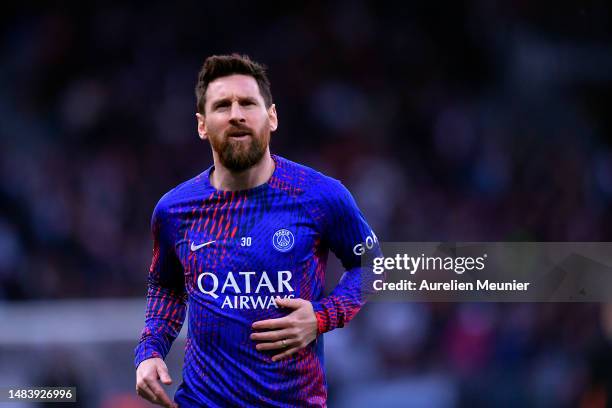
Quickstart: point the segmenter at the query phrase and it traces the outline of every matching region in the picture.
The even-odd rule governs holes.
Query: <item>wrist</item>
[[[317,323],[317,336],[321,335],[331,330],[329,326],[329,319],[327,310],[324,305],[320,302],[312,302],[313,309]]]

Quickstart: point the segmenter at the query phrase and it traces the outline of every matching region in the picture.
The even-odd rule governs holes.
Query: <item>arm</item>
[[[174,340],[180,331],[185,318],[187,297],[184,286],[184,279],[182,266],[174,251],[171,222],[166,211],[160,202],[154,210],[151,225],[154,243],[152,264],[149,271],[147,283],[147,301],[145,319],[145,325],[141,335],[139,343],[135,350],[135,362],[136,368],[144,360],[155,357],[165,358]]]
[[[357,313],[366,302],[368,295],[372,293],[372,280],[382,278],[373,273],[373,257],[382,256],[377,237],[367,223],[350,193],[341,183],[335,182],[335,187],[333,194],[326,194],[323,207],[325,216],[321,217],[323,236],[327,244],[340,260],[346,271],[337,285],[329,295],[318,301],[311,302],[317,319],[317,333],[321,334],[346,325]]]
[[[186,297],[182,267],[174,251],[170,220],[160,201],[154,211],[151,223],[154,245],[152,262],[148,276],[145,324],[139,343],[135,350],[136,380],[136,393],[150,402],[170,408],[178,407],[170,399],[158,381],[168,385],[172,383],[167,367],[163,360],[181,329],[186,314]]]

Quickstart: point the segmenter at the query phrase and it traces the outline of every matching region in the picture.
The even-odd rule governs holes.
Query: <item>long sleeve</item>
[[[336,181],[331,191],[325,191],[323,197],[322,229],[324,241],[340,260],[346,271],[337,285],[329,295],[318,301],[312,302],[318,324],[318,332],[321,334],[346,325],[357,313],[365,303],[372,287],[372,280],[381,278],[372,272],[373,258],[381,255],[378,239],[367,223],[348,190],[340,183]]]
[[[183,268],[174,251],[172,224],[168,210],[163,206],[163,197],[154,210],[151,222],[151,227],[153,238],[153,255],[147,281],[147,297],[144,329],[142,331],[139,343],[135,350],[135,364],[136,368],[144,360],[155,357],[165,358],[173,342],[179,333],[185,318],[187,297],[184,286]]]

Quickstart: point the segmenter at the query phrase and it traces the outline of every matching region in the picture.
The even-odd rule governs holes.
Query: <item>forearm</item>
[[[144,360],[155,357],[165,358],[173,342],[178,335],[184,322],[186,311],[186,297],[184,293],[179,293],[170,289],[162,287],[149,282],[147,298],[147,303],[145,319],[145,326],[141,334],[140,340],[135,352],[135,365],[137,366]]]
[[[339,283],[328,296],[318,301],[312,302],[317,321],[319,335],[337,328],[344,327],[357,313],[366,302],[370,291],[367,289],[372,287],[370,282],[375,278],[371,267],[360,267],[350,269],[344,273]]]

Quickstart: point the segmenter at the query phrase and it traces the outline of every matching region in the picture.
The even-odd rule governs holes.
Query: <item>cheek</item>
[[[267,115],[262,115],[259,113],[257,114],[252,116],[250,119],[253,127],[260,130],[264,130],[266,128],[270,126],[270,124],[269,119]]]
[[[214,119],[214,118],[210,118],[205,121],[206,125],[207,133],[212,134],[218,134],[222,126],[221,125],[220,121]]]

